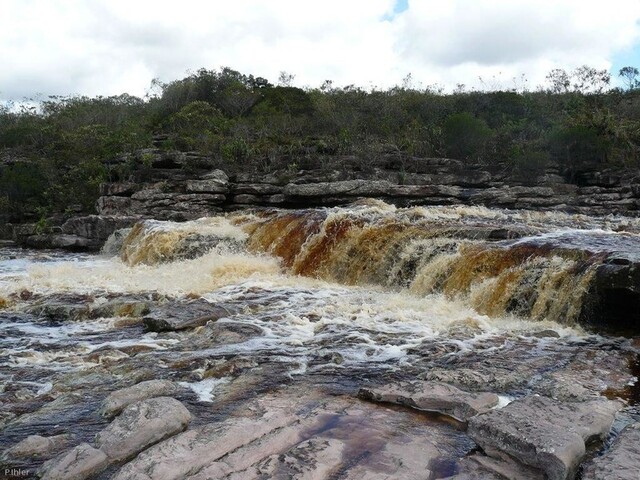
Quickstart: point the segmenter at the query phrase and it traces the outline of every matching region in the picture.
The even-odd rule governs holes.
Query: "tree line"
[[[557,165],[570,183],[581,170],[617,166],[636,167],[640,165],[640,76],[636,67],[625,67],[618,72],[624,87],[612,88],[609,72],[584,66],[571,71],[556,69],[547,75],[548,86],[529,91],[525,89],[469,90],[462,85],[450,94],[437,87],[415,88],[410,81],[389,89],[364,89],[353,85],[338,87],[328,80],[316,89],[292,87],[293,76],[283,72],[275,85],[265,78],[246,75],[226,67],[218,70],[201,69],[181,79],[165,83],[154,79],[151,94],[144,99],[128,95],[51,97],[42,101],[0,106],[0,213],[13,222],[58,212],[91,212],[102,181],[144,180],[144,159],[138,153],[161,140],[162,149],[196,152],[209,159],[210,165],[230,171],[253,171],[260,172],[335,167],[365,170],[380,167],[407,171],[419,164],[421,157],[448,157],[479,165],[525,180],[534,178],[551,165]],[[127,152],[130,162],[112,162]]]

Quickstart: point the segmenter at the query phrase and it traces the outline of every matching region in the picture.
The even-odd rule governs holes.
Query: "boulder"
[[[144,325],[150,331],[158,332],[167,331],[175,331],[195,328],[206,324],[210,321],[215,321],[221,318],[230,316],[235,312],[230,308],[211,304],[204,301],[193,301],[195,302],[180,303],[164,305],[155,309],[148,315],[143,318]]]
[[[75,235],[61,234],[39,234],[26,237],[21,243],[21,245],[32,248],[40,249],[43,248],[56,248],[79,251],[96,249],[100,247],[101,243],[88,238]]]
[[[111,234],[117,230],[130,227],[138,221],[140,217],[122,216],[94,215],[80,217],[74,217],[66,221],[62,226],[62,231],[64,234],[87,238],[101,244],[108,239]]]
[[[176,383],[166,380],[148,380],[126,388],[112,392],[108,396],[103,402],[100,410],[101,416],[110,417],[118,414],[126,407],[134,403],[151,398],[163,396],[171,396],[178,392],[180,388]]]
[[[441,413],[463,422],[480,413],[486,412],[499,403],[499,397],[493,393],[468,393],[448,384],[437,382],[408,382],[388,385],[376,388],[361,388],[357,394],[361,398],[377,402],[394,403],[408,406],[414,409]]]
[[[610,449],[600,456],[591,461],[584,469],[582,477],[583,480],[596,480],[600,479],[613,480],[637,480],[640,472],[640,423],[636,423],[625,428],[616,439]]]
[[[13,237],[14,241],[20,243],[22,238],[28,237],[30,236],[37,235],[40,231],[37,224],[33,223],[25,223],[23,224],[18,224],[13,227]]]
[[[42,480],[81,480],[93,478],[108,466],[109,460],[107,456],[102,450],[96,449],[88,444],[84,443],[55,458],[44,463],[39,473]]]
[[[158,397],[131,404],[107,427],[96,436],[96,443],[111,461],[117,462],[131,458],[141,451],[158,442],[183,431],[188,425],[191,419],[191,415],[181,402],[173,398],[167,397]]]
[[[616,413],[623,406],[619,402],[600,399],[586,402],[562,403],[546,397],[529,396],[513,402],[503,408],[473,417],[469,422],[468,434],[488,455],[500,458],[506,454],[529,466],[540,470],[551,480],[562,480],[573,477],[586,452],[586,444],[592,441],[604,439],[608,433]]]
[[[3,457],[10,460],[19,458],[43,456],[49,456],[62,448],[68,440],[69,435],[58,435],[49,437],[45,437],[38,435],[31,435],[4,452]]]

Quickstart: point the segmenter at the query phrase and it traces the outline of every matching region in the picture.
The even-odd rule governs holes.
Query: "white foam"
[[[498,403],[493,407],[491,408],[495,409],[499,409],[503,408],[512,402],[513,402],[514,398],[509,396],[502,395],[498,395]]]
[[[222,378],[210,378],[195,382],[179,382],[180,385],[193,391],[197,395],[200,402],[212,402],[215,396],[214,392],[219,386],[229,382],[229,377],[224,377]]]
[[[0,291],[0,297],[24,290],[45,294],[58,292],[91,293],[99,292],[126,293],[157,292],[168,295],[179,296],[189,294],[199,294],[211,291],[221,286],[232,284],[254,276],[277,276],[280,272],[279,260],[271,257],[259,255],[222,253],[214,250],[204,256],[194,259],[150,266],[146,265],[129,266],[118,259],[94,259],[83,262],[60,262],[52,265],[42,264],[32,266],[27,271],[27,276],[16,280],[12,284]]]
[[[53,387],[53,385],[51,382],[47,382],[44,384],[37,390],[36,395],[39,396],[47,393],[51,391]]]

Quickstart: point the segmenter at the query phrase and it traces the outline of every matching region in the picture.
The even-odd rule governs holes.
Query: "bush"
[[[468,112],[450,115],[445,121],[443,127],[443,134],[447,156],[458,159],[471,160],[478,160],[482,158],[485,146],[492,135],[492,131],[483,120],[476,118]]]
[[[24,162],[17,162],[17,163],[0,168],[0,200],[0,213],[10,214],[13,220],[17,220],[24,214],[30,211],[35,211],[38,207],[42,207],[47,203],[44,194],[47,185],[45,179],[36,163]]]
[[[172,115],[169,119],[170,140],[179,150],[197,150],[204,153],[211,153],[216,148],[217,142],[213,139],[222,132],[223,132],[227,125],[227,121],[218,109],[203,101],[195,101],[186,105],[178,112]]]
[[[513,177],[526,184],[535,184],[538,177],[544,174],[546,169],[549,164],[549,155],[546,151],[527,151],[523,152],[514,159],[513,168]]]
[[[607,160],[607,154],[610,148],[610,140],[602,136],[595,127],[580,125],[574,125],[574,126],[562,127],[555,130],[552,135],[550,141],[551,153],[556,160],[570,168],[576,168],[597,165],[603,163]]]

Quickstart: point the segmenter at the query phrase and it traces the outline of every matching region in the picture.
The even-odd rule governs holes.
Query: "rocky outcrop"
[[[22,246],[33,248],[57,248],[75,251],[92,251],[99,250],[114,231],[131,226],[138,221],[140,217],[118,215],[116,211],[116,215],[94,215],[71,218],[58,227],[44,226],[39,226],[35,224],[27,224],[14,227],[13,234],[14,241]]]
[[[217,305],[213,305],[205,301],[194,301],[190,302],[184,302],[170,303],[156,307],[152,312],[143,318],[144,326],[150,331],[156,332],[185,330],[203,326],[209,322],[228,317],[233,314],[233,309]]]
[[[46,480],[82,480],[93,478],[112,464],[127,460],[156,443],[184,431],[191,420],[191,415],[181,402],[171,397],[158,397],[129,404],[120,415],[96,436],[97,449],[86,443],[79,445],[51,460],[44,463],[40,470],[40,476]]]
[[[105,429],[96,436],[96,443],[111,461],[121,461],[133,457],[139,452],[160,441],[184,430],[191,420],[191,415],[182,403],[170,397],[158,397],[131,404]]]
[[[69,439],[69,435],[59,435],[47,437],[36,435],[31,435],[21,441],[9,449],[3,454],[2,458],[8,460],[13,460],[28,457],[33,457],[50,456],[63,448]]]
[[[235,479],[284,478],[297,480],[331,478],[335,476],[352,480],[382,478],[397,480],[430,478],[433,466],[441,453],[427,433],[428,426],[417,427],[419,431],[406,432],[388,420],[388,411],[369,404],[358,404],[357,400],[346,398],[321,398],[299,392],[296,394],[270,394],[251,402],[236,415],[219,422],[202,425],[168,439],[146,450],[121,468],[112,479],[117,480],[183,479],[202,480],[217,478]]]
[[[599,329],[617,332],[631,332],[638,328],[640,317],[640,312],[637,307],[640,303],[640,259],[634,256],[626,258],[622,255],[611,255],[609,259],[597,269],[588,295],[589,301],[586,307],[583,322]]]
[[[100,318],[121,317],[137,318],[149,312],[149,306],[152,302],[147,298],[140,298],[133,296],[98,296],[63,294],[53,294],[34,297],[32,304],[25,308],[26,312],[36,317],[54,321],[81,321]]]
[[[109,460],[107,456],[102,450],[94,448],[88,444],[84,443],[77,446],[66,453],[47,462],[43,465],[40,474],[42,480],[82,480],[91,478],[106,468],[109,464]]]
[[[378,402],[393,403],[405,405],[418,410],[441,413],[463,422],[480,413],[486,412],[497,405],[499,401],[498,395],[491,393],[482,393],[474,394],[463,391],[453,386],[438,382],[407,382],[409,383],[393,384],[375,388],[361,388],[358,394],[360,398]]]
[[[513,402],[501,409],[473,417],[469,422],[468,434],[489,456],[504,460],[511,457],[526,465],[542,471],[550,480],[561,480],[572,478],[586,453],[586,444],[596,440],[603,440],[610,430],[615,414],[623,405],[619,402],[603,400],[575,403],[562,403],[545,397],[529,396]]]
[[[276,171],[265,174],[239,172],[231,175],[214,168],[210,159],[192,152],[168,152],[157,149],[149,149],[138,153],[138,157],[148,157],[146,176],[138,182],[104,183],[95,207],[99,215],[71,219],[63,225],[45,229],[34,224],[14,227],[14,237],[19,244],[35,248],[61,248],[73,250],[90,250],[98,248],[113,230],[130,225],[137,218],[183,221],[248,207],[272,207],[295,208],[344,205],[363,198],[377,198],[398,206],[433,205],[479,205],[511,209],[556,210],[595,215],[622,214],[634,216],[640,214],[640,178],[635,171],[616,169],[580,172],[569,181],[564,178],[558,168],[550,168],[538,176],[525,179],[506,175],[503,171],[444,158],[407,158],[406,170],[398,170],[398,162],[392,161],[385,167],[363,171],[351,169],[325,170]]]
[[[620,170],[606,170],[585,173],[576,177],[574,183],[567,183],[557,168],[552,168],[537,177],[524,179],[506,176],[502,171],[492,171],[479,165],[467,165],[457,160],[442,158],[411,158],[409,171],[399,171],[393,161],[387,168],[364,171],[346,170],[277,171],[267,174],[238,173],[230,176],[219,170],[207,172],[195,171],[189,176],[182,173],[167,177],[162,169],[151,175],[151,180],[134,186],[130,183],[104,185],[97,207],[101,214],[139,215],[162,219],[185,220],[248,206],[304,207],[342,205],[361,198],[378,198],[398,206],[463,204],[518,209],[555,210],[594,214],[623,213],[634,215],[640,211],[640,180],[635,172]]]
[[[139,217],[110,216],[91,215],[84,217],[75,217],[68,220],[61,226],[62,233],[88,239],[98,247],[104,243],[114,231],[124,228],[130,227],[139,220]]]
[[[625,428],[616,439],[611,448],[602,455],[596,458],[585,467],[582,476],[582,480],[596,480],[600,479],[615,480],[633,480],[638,479],[640,463],[640,423],[636,423]]]
[[[181,389],[176,383],[166,380],[147,380],[127,388],[118,390],[110,393],[103,403],[100,411],[103,416],[108,417],[119,414],[123,409],[134,403],[154,397],[167,396],[173,395]]]

